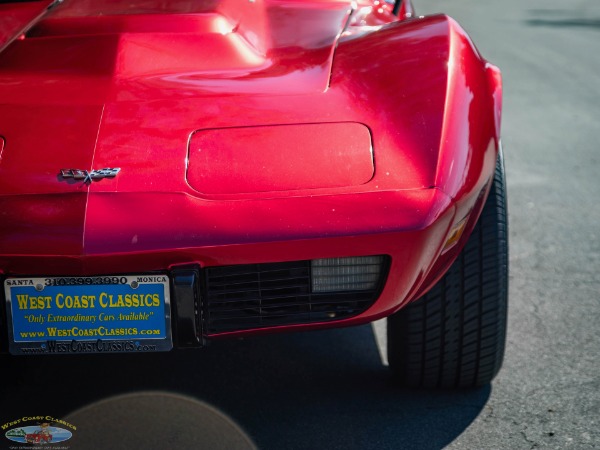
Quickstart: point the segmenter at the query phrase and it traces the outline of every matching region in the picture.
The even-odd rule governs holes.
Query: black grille
[[[375,301],[381,290],[383,279],[373,289],[347,292],[312,293],[311,288],[311,261],[297,261],[295,262],[243,265],[207,268],[204,272],[205,276],[204,291],[205,324],[208,334],[294,324],[304,324],[342,319],[362,313]],[[382,279],[386,273],[382,267]]]

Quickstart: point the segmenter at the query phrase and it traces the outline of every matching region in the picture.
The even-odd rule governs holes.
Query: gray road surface
[[[503,69],[505,88],[503,135],[509,188],[511,270],[509,335],[505,366],[491,386],[459,393],[411,391],[394,387],[381,360],[378,343],[371,327],[221,342],[203,350],[173,354],[96,357],[90,356],[17,360],[10,369],[12,376],[0,385],[0,422],[35,414],[69,418],[79,429],[71,448],[186,448],[215,448],[215,434],[224,428],[228,437],[221,442],[223,448],[248,445],[229,422],[203,405],[208,403],[233,419],[261,449],[583,449],[600,447],[599,419],[600,415],[600,210],[598,203],[600,160],[600,2],[596,0],[498,0],[417,0],[419,13],[444,11],[457,18],[475,40],[483,55]],[[143,395],[116,396],[144,391]]]
[[[507,355],[502,373],[493,384],[491,396],[475,421],[453,441],[449,448],[600,448],[600,213],[598,203],[600,156],[598,141],[600,130],[600,3],[596,0],[576,0],[569,2],[541,0],[486,2],[472,0],[446,1],[420,1],[423,13],[443,10],[458,19],[471,35],[484,55],[503,69],[505,97],[503,131],[509,194],[511,270],[510,315]]]

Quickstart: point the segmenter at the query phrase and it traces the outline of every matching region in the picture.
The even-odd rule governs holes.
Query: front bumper
[[[0,256],[0,263],[5,276],[78,276],[123,273],[168,273],[171,280],[174,347],[198,346],[206,339],[293,329],[311,329],[362,324],[391,314],[413,298],[419,291],[440,254],[449,232],[456,220],[456,205],[446,194],[435,188],[422,190],[377,192],[315,198],[297,198],[262,200],[263,214],[250,214],[257,201],[239,201],[234,215],[209,214],[197,205],[198,199],[181,194],[99,194],[91,196],[85,237],[85,255],[13,254]],[[234,271],[248,266],[263,267],[271,265],[293,268],[314,259],[358,256],[385,255],[387,276],[385,283],[362,299],[348,298],[337,311],[299,308],[299,314],[281,313],[277,319],[253,314],[260,306],[241,307],[250,312],[240,325],[215,326],[210,305],[210,277],[219,271]],[[140,221],[141,209],[161,211],[154,221]],[[228,202],[203,202],[213,212]],[[24,253],[33,248],[28,244]]]

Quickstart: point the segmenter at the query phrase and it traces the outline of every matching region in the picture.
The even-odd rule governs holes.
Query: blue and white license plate
[[[121,276],[22,278],[7,278],[4,283],[9,324],[9,350],[13,354],[107,353],[169,351],[172,347],[170,301],[169,296],[169,280],[167,275],[131,275]]]

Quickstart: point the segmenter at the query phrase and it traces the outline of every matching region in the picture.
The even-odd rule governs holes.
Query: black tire
[[[465,247],[444,277],[424,296],[388,318],[388,357],[390,366],[396,379],[405,386],[431,388],[464,388],[484,385],[490,382],[498,372],[502,364],[505,346],[508,296],[508,236],[504,166],[501,153],[496,166],[495,176],[491,190],[478,222]]]

